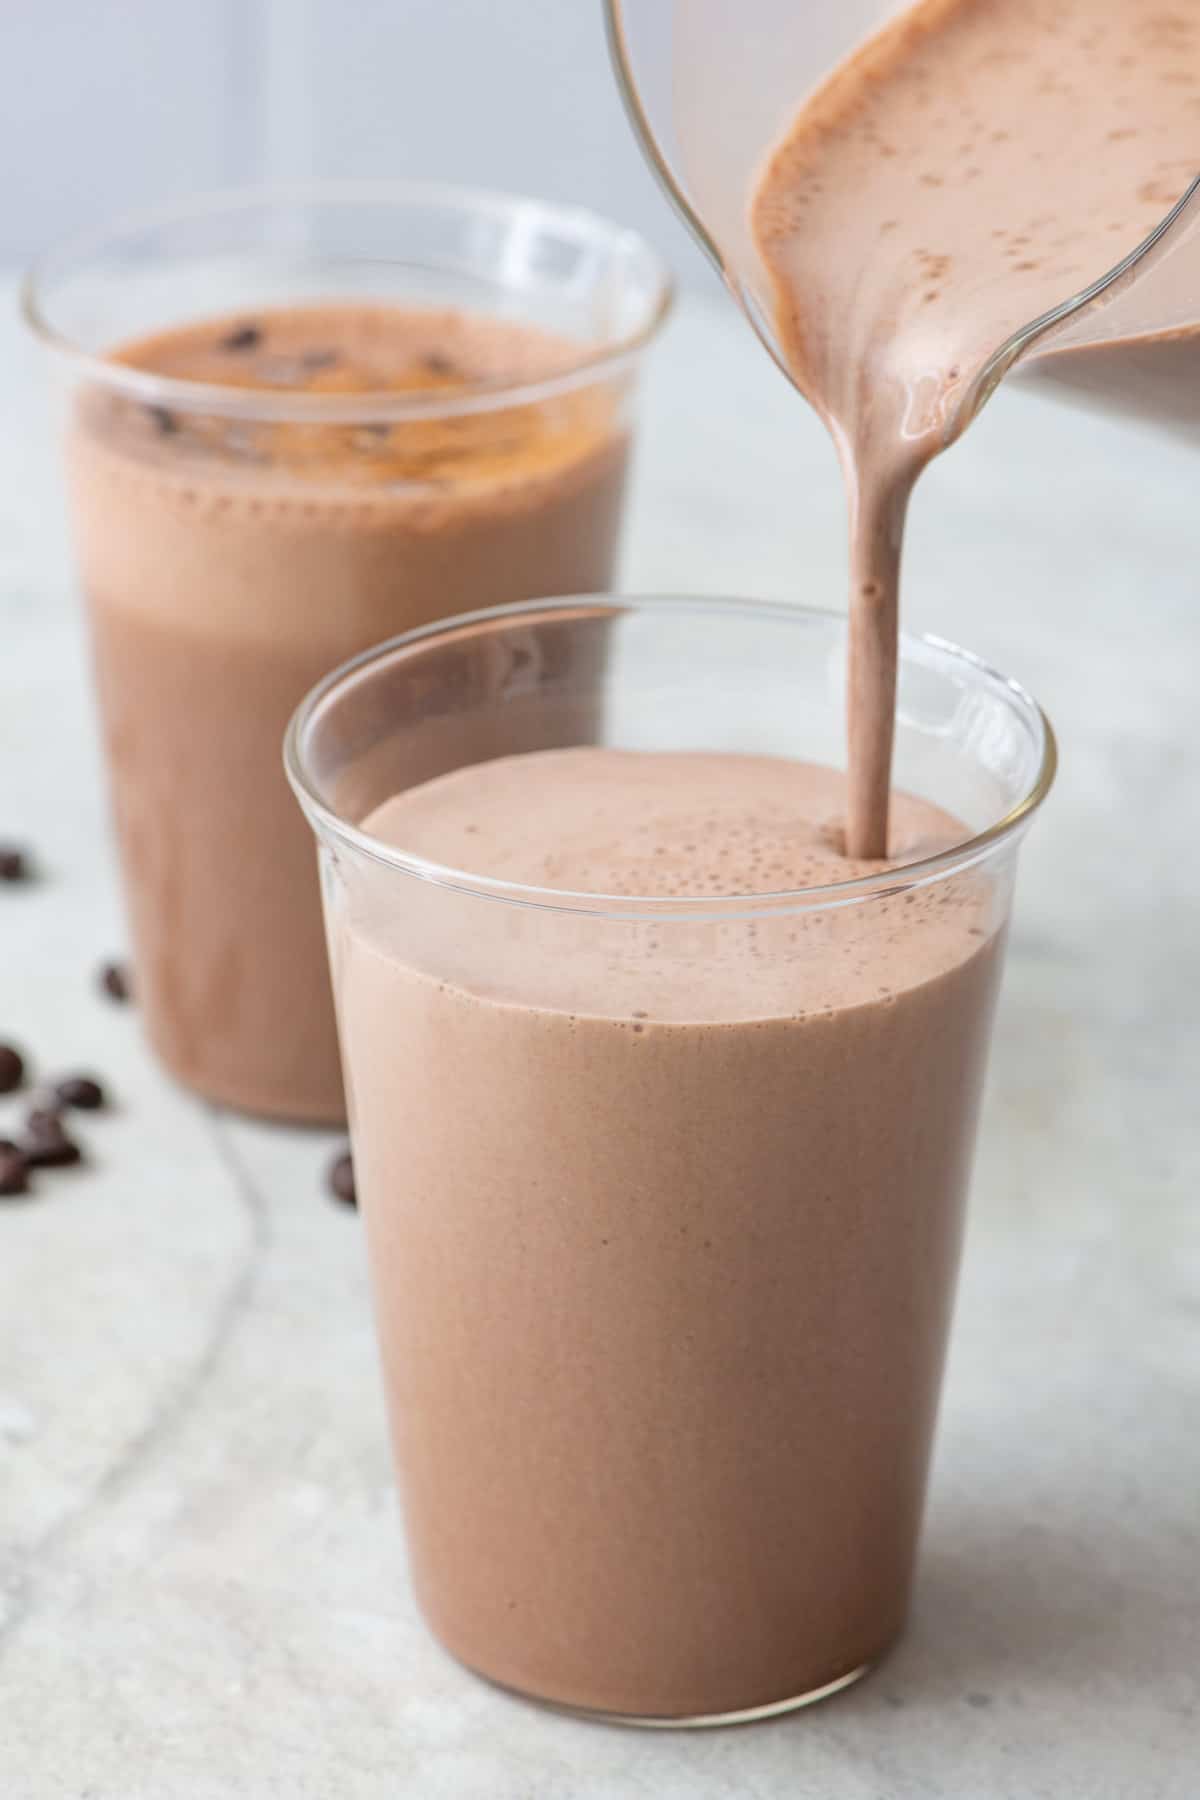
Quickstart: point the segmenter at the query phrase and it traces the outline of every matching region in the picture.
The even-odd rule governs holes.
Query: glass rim
[[[668,318],[675,299],[675,280],[666,262],[642,234],[592,210],[505,191],[430,181],[331,180],[224,188],[199,195],[183,205],[162,205],[121,214],[50,246],[33,260],[22,277],[18,301],[22,322],[43,347],[92,382],[125,393],[139,401],[185,411],[202,409],[226,416],[298,423],[352,423],[382,419],[413,420],[467,415],[540,402],[620,372],[638,357]],[[255,389],[167,376],[115,362],[107,352],[90,349],[54,324],[49,299],[57,279],[123,239],[191,220],[229,216],[291,204],[344,208],[421,206],[502,219],[524,217],[528,223],[576,242],[607,242],[615,256],[643,263],[649,275],[645,314],[616,341],[593,348],[553,375],[515,383],[501,379],[473,382],[443,396],[387,391],[347,394],[317,394]],[[396,267],[439,269],[443,265],[398,256]]]
[[[481,898],[538,910],[625,919],[701,921],[764,917],[790,911],[827,910],[921,887],[973,867],[1022,832],[1053,786],[1058,762],[1056,737],[1047,715],[1028,690],[969,651],[935,634],[900,633],[900,664],[931,652],[1014,702],[1032,730],[1040,754],[1033,782],[1010,809],[982,830],[936,854],[840,882],[761,893],[695,896],[635,896],[584,892],[509,881],[445,865],[387,843],[340,816],[322,797],[308,772],[305,745],[308,732],[323,704],[364,670],[418,653],[439,641],[501,629],[511,622],[555,615],[611,618],[632,613],[721,613],[768,620],[822,621],[845,627],[845,615],[834,610],[784,602],[693,596],[626,597],[614,595],[584,595],[539,599],[472,611],[423,626],[370,648],[331,671],[311,689],[294,712],[284,735],[283,758],[286,776],[317,835],[410,878]]]

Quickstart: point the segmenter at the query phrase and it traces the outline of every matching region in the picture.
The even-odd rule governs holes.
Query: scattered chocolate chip
[[[53,1100],[43,1098],[28,1111],[26,1117],[26,1130],[29,1135],[53,1135],[61,1130],[61,1109]]]
[[[132,984],[126,965],[113,961],[102,964],[98,975],[99,983],[104,993],[116,1002],[126,1002],[131,998]]]
[[[4,1148],[0,1148],[0,1197],[5,1198],[18,1196],[27,1192],[28,1182],[28,1163],[25,1157],[15,1145],[9,1146],[6,1141]]]
[[[25,1073],[24,1059],[16,1048],[10,1044],[0,1043],[0,1093],[8,1093],[19,1087],[24,1079]]]
[[[175,414],[165,407],[157,405],[151,405],[148,410],[151,418],[160,434],[165,436],[176,433],[179,429],[179,422]]]
[[[329,1168],[328,1175],[328,1186],[333,1196],[348,1206],[357,1206],[354,1169],[352,1157],[349,1152],[342,1152],[334,1159]]]
[[[82,1162],[82,1151],[77,1143],[64,1134],[60,1137],[28,1140],[23,1153],[23,1160],[29,1168],[43,1168],[75,1166]]]
[[[105,1105],[105,1095],[101,1084],[90,1076],[78,1075],[62,1079],[56,1084],[55,1093],[59,1101],[69,1107],[85,1110],[97,1110]]]
[[[340,359],[337,351],[330,349],[319,349],[306,352],[301,358],[302,367],[308,373],[317,373],[329,368],[336,366]]]
[[[77,1143],[66,1134],[57,1115],[38,1110],[28,1116],[26,1128],[26,1135],[20,1147],[20,1153],[29,1167],[64,1167],[79,1163],[82,1159],[82,1153]]]
[[[28,859],[25,852],[18,846],[3,843],[0,847],[0,881],[11,883],[21,882],[29,878],[30,870]]]
[[[254,349],[260,344],[263,334],[261,328],[256,324],[249,322],[236,328],[220,340],[220,348],[227,351],[238,352]]]
[[[20,1150],[19,1145],[11,1139],[0,1137],[0,1157],[8,1155],[20,1155]]]
[[[424,355],[421,360],[423,366],[428,373],[438,376],[450,376],[456,373],[456,366],[453,360],[443,352],[432,351]]]

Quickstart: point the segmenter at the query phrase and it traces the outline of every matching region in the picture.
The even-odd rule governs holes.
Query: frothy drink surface
[[[1158,7],[1130,0],[919,0],[840,66],[804,105],[765,171],[753,200],[753,230],[775,288],[779,337],[794,380],[831,427],[845,472],[852,515],[849,842],[862,855],[884,854],[895,681],[899,561],[906,508],[916,476],[962,423],[957,404],[992,353],[1013,333],[1100,278],[1154,228],[1196,175],[1200,126],[1200,5],[1194,0]],[[1147,379],[1169,389],[1184,363],[1195,377],[1197,334],[1071,352],[1054,363],[1057,380],[1126,400],[1139,356]]]
[[[465,1663],[517,1688],[596,1709],[663,1715],[722,1713],[806,1693],[871,1661],[897,1634],[905,1612],[959,1240],[961,1209],[999,954],[997,902],[978,871],[836,909],[715,920],[611,919],[462,898],[424,882],[347,889],[334,914],[334,940],[360,1193],[365,1209],[394,1437],[418,1594],[435,1630]],[[567,890],[674,898],[766,892],[850,879],[865,869],[840,854],[844,781],[832,770],[764,757],[577,749],[508,757],[459,770],[392,798],[365,821],[368,831],[403,850],[484,875]],[[909,861],[962,840],[963,827],[935,807],[900,794],[892,812],[897,854]]]
[[[69,472],[143,1006],[151,1038],[172,1071],[210,1097],[259,1111],[308,1119],[339,1119],[343,1098],[311,834],[285,783],[279,750],[289,715],[315,681],[344,659],[384,638],[451,613],[524,597],[605,588],[611,574],[627,449],[619,394],[604,382],[557,399],[466,415],[339,424],[232,419],[194,405],[163,409],[92,388],[81,393],[70,432]],[[345,304],[211,320],[133,343],[115,359],[162,375],[255,392],[296,391],[349,398],[394,393],[450,399],[467,384],[538,379],[576,362],[580,346],[524,327],[451,312]]]

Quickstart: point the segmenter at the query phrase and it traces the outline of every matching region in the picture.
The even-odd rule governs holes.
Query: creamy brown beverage
[[[993,352],[1013,333],[1104,275],[1157,225],[1200,167],[1200,0],[1151,7],[1142,0],[917,0],[843,63],[805,103],[767,166],[753,199],[752,224],[776,294],[778,335],[793,379],[827,422],[843,463],[851,511],[851,636],[849,684],[849,849],[859,856],[882,856],[886,849],[901,544],[908,501],[920,471],[965,422],[958,405]],[[1157,384],[1157,396],[1138,410],[1183,411],[1174,379],[1200,370],[1196,330],[1060,353],[1050,372],[1065,385],[1116,397]]]
[[[649,922],[605,933],[484,900],[471,928],[435,887],[350,884],[330,915],[360,1195],[365,1209],[394,1441],[418,1596],[436,1633],[465,1664],[517,1689],[592,1709],[675,1718],[729,1713],[810,1693],[862,1669],[894,1640],[905,1615],[959,1243],[961,1212],[1003,933],[990,880],[973,871],[850,906],[705,927]],[[878,867],[843,855],[844,778],[829,769],[771,757],[580,748],[498,758],[437,777],[382,804],[363,828],[407,853],[509,881],[619,896],[747,895],[843,881]],[[908,862],[963,840],[964,826],[931,804],[897,793],[892,806],[892,854]]]
[[[1039,351],[1029,368],[1041,385],[1060,392],[1064,398],[1109,414],[1152,423],[1193,444],[1200,438],[1200,328],[1178,328]]]
[[[519,598],[605,588],[612,570],[627,451],[618,385],[602,380],[548,400],[479,412],[341,425],[230,418],[196,405],[172,410],[89,388],[77,400],[68,448],[72,506],[91,629],[142,1004],[153,1043],[173,1073],[208,1097],[259,1112],[312,1121],[341,1118],[343,1098],[312,844],[281,773],[280,744],[289,715],[305,691],[328,669],[379,640],[447,614]],[[449,401],[475,384],[534,381],[578,362],[581,346],[522,326],[446,311],[349,304],[211,320],[132,343],[114,355],[129,366],[224,389],[336,396],[408,394]]]

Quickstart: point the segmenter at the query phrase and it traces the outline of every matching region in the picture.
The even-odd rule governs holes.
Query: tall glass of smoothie
[[[902,639],[891,839],[883,861],[847,857],[842,759],[846,620],[824,612],[740,603],[587,599],[497,609],[408,635],[331,675],[306,699],[288,732],[287,771],[320,841],[326,914],[391,1425],[416,1591],[434,1632],[464,1664],[511,1689],[570,1707],[641,1722],[711,1723],[781,1711],[841,1688],[871,1667],[901,1632],[909,1597],[989,1034],[1020,841],[1054,774],[1051,730],[1029,695],[964,652],[934,639]]]
[[[640,357],[667,309],[670,285],[658,259],[636,235],[588,214],[485,193],[390,185],[251,192],[115,225],[46,257],[26,284],[26,313],[62,369],[70,508],[91,634],[142,1011],[153,1044],[174,1075],[211,1099],[287,1119],[336,1120],[345,1112],[311,838],[286,789],[277,748],[290,713],[320,674],[377,641],[464,609],[611,583]]]

